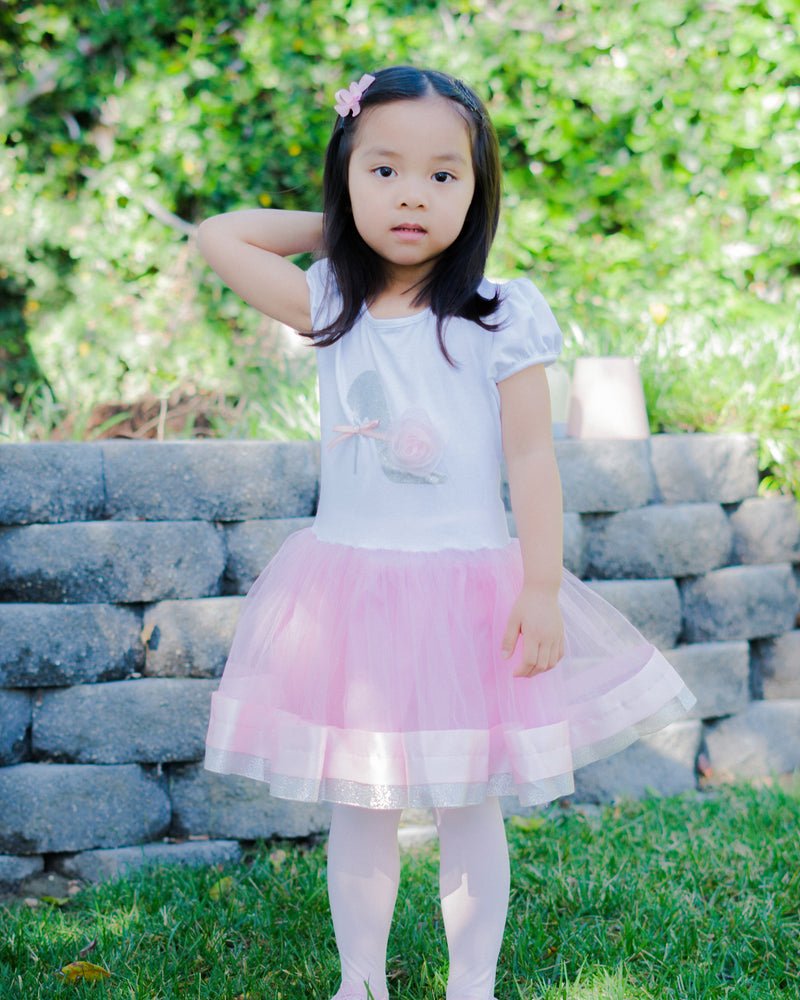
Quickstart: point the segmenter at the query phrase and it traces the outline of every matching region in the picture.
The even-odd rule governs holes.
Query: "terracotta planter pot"
[[[644,439],[649,437],[649,427],[641,379],[635,360],[625,357],[585,357],[576,360],[572,380],[567,431],[569,437],[585,439]]]

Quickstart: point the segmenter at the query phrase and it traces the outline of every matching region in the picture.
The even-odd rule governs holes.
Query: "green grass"
[[[800,997],[800,787],[732,789],[706,796],[623,804],[590,816],[556,806],[531,818],[508,821],[512,866],[512,900],[495,993],[500,1000],[650,1000],[657,998],[762,1000]],[[245,863],[225,869],[161,869],[84,891],[64,905],[16,903],[0,912],[0,996],[14,1000],[83,996],[131,1000],[328,1000],[337,985],[336,955],[327,906],[324,845],[263,845]],[[437,852],[434,845],[404,855],[404,873],[388,955],[392,997],[400,1000],[443,998],[447,962],[436,894]],[[56,974],[94,940],[97,945],[85,958],[113,972],[105,983],[66,985]]]

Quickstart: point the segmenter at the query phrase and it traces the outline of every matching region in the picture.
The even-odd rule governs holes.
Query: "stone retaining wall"
[[[10,884],[46,866],[80,877],[98,878],[149,860],[204,862],[238,857],[241,842],[275,835],[300,836],[327,828],[328,809],[273,800],[257,782],[210,775],[200,765],[210,694],[221,671],[245,591],[288,533],[311,522],[318,491],[318,444],[251,442],[111,442],[0,446],[0,883]],[[800,768],[800,631],[797,627],[800,537],[796,506],[791,498],[758,499],[755,442],[747,436],[661,436],[646,442],[556,442],[565,500],[565,563],[623,611],[668,656],[699,698],[691,717],[578,774],[576,797],[587,802],[654,791],[667,795],[696,787],[698,769],[707,776],[758,776]]]

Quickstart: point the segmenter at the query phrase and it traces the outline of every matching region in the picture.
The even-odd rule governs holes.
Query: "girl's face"
[[[392,102],[362,112],[363,120],[359,120],[349,164],[348,185],[355,226],[366,243],[389,264],[389,280],[410,287],[428,274],[438,257],[456,240],[463,226],[475,189],[470,132],[465,120],[450,101],[438,96]]]

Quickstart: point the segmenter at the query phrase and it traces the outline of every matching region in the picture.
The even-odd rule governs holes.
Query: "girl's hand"
[[[522,663],[514,670],[514,677],[531,677],[552,669],[564,655],[564,633],[557,593],[545,592],[523,587],[511,611],[502,646],[504,658],[508,658],[513,654],[521,635],[523,644]]]

